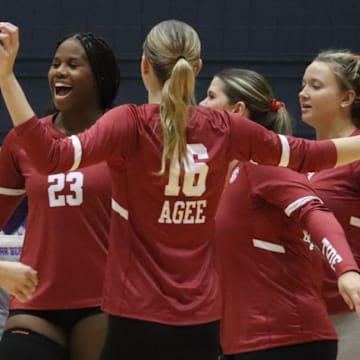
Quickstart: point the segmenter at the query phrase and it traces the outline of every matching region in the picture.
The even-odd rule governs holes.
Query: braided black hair
[[[58,43],[55,50],[55,52],[63,42],[71,38],[79,40],[83,47],[86,53],[88,61],[94,75],[100,98],[100,102],[103,110],[111,108],[117,94],[120,82],[120,70],[115,56],[109,44],[101,37],[89,32],[81,32],[68,35],[61,39]]]

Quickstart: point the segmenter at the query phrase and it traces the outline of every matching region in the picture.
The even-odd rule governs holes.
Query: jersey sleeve
[[[89,129],[79,134],[59,139],[55,139],[50,135],[46,126],[35,117],[23,124],[15,128],[20,143],[26,150],[34,165],[40,173],[47,174],[72,170],[104,161],[121,163],[126,157],[127,147],[130,137],[129,131],[130,127],[135,121],[130,106],[120,106],[107,112]]]
[[[290,169],[271,166],[265,166],[252,164],[248,164],[248,176],[253,188],[253,191],[255,195],[260,197],[268,203],[283,210],[289,216],[293,208],[313,199],[321,201],[311,186],[306,176]]]
[[[296,211],[294,212],[294,216],[299,216],[303,226],[309,233],[313,242],[317,245],[326,261],[332,270],[336,273],[337,277],[348,271],[360,271],[349,246],[343,229],[333,214],[324,205],[319,202],[310,201]]]
[[[277,134],[252,121],[233,113],[228,113],[230,120],[230,151],[236,159],[249,161],[251,159],[260,164],[288,167],[301,172],[313,171],[327,168],[331,168],[336,165],[337,155],[335,144],[330,140],[315,141]]]
[[[14,131],[11,131],[6,137],[0,152],[0,229],[3,228],[25,195],[26,194],[25,185],[25,180],[20,169],[18,159],[19,150]]]
[[[249,172],[248,176],[252,183],[255,194],[274,206],[284,211],[287,216],[292,218],[305,230],[310,234],[312,241],[321,251],[323,256],[331,268],[338,276],[349,270],[360,271],[349,246],[343,229],[333,214],[323,203],[317,195],[304,175],[290,170],[267,166],[260,166],[254,165],[257,171]]]
[[[352,168],[353,175],[357,183],[360,184],[360,161],[356,161],[351,164],[351,168]]]

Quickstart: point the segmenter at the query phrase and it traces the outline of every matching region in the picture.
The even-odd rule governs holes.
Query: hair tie
[[[185,59],[186,60],[185,56],[181,55],[177,57],[176,62],[180,60],[181,59]]]
[[[277,112],[280,108],[285,107],[285,103],[280,101],[278,101],[274,98],[273,97],[271,104],[271,111]]]
[[[360,58],[360,55],[355,55],[356,58],[359,62]]]

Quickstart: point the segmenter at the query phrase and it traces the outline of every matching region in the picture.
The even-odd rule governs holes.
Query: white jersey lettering
[[[209,159],[206,147],[201,144],[187,144],[187,162],[184,162],[184,168],[185,172],[183,184],[180,187],[180,165],[177,159],[173,160],[170,167],[168,184],[165,187],[165,195],[170,196],[178,196],[181,189],[185,196],[200,196],[206,191],[206,179],[208,172],[208,166],[203,160]]]
[[[328,240],[329,239],[324,238],[322,241],[323,246],[322,248],[322,252],[324,256],[325,256],[329,263],[331,268],[334,270],[335,270],[335,265],[343,260],[341,256],[338,254],[336,250],[331,244]]]
[[[162,209],[160,216],[158,220],[159,223],[174,224],[196,224],[205,223],[206,219],[204,212],[207,203],[206,200],[192,201],[175,201],[172,206],[169,200],[165,200],[163,204]]]
[[[78,172],[71,172],[66,174],[62,173],[50,175],[48,177],[48,181],[49,185],[48,190],[49,206],[52,207],[75,206],[80,206],[83,202],[83,189],[84,177],[82,173]],[[68,184],[70,193],[66,195],[62,193],[66,190],[66,184]]]

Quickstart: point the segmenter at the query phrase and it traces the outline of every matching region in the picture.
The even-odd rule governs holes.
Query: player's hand
[[[7,292],[12,295],[16,297],[19,301],[24,302],[30,299],[36,289],[38,282],[37,272],[29,266],[20,262],[0,261],[0,286]]]
[[[355,271],[349,271],[339,276],[338,281],[338,285],[339,291],[342,296],[344,300],[351,310],[355,310],[360,318],[360,274]]]
[[[0,79],[4,78],[8,76],[13,73],[13,69],[19,47],[19,31],[18,27],[10,23],[6,22],[0,22]]]

